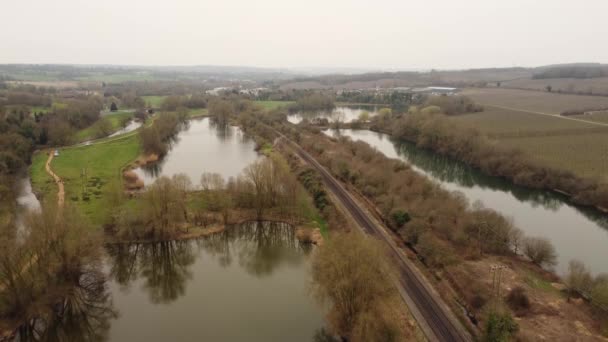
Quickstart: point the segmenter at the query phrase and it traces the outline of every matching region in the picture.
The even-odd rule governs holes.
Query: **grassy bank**
[[[285,107],[289,105],[294,103],[294,101],[255,101],[255,103],[261,106],[265,109],[270,109],[268,110],[275,109],[281,107]]]
[[[45,170],[45,165],[48,158],[48,150],[39,151],[34,154],[32,158],[32,163],[30,167],[30,174],[32,185],[32,189],[40,200],[46,200],[48,199],[55,200],[57,192],[57,187],[53,179]]]
[[[117,111],[117,112],[104,116],[110,123],[112,132],[119,130],[124,122],[133,116],[133,112],[121,111]],[[75,142],[80,142],[97,138],[99,121],[94,124],[75,133],[74,138]]]
[[[120,181],[120,169],[139,155],[140,151],[140,144],[136,134],[130,134],[126,136],[87,146],[74,147],[62,149],[59,156],[53,159],[51,166],[54,171],[64,181],[66,196],[65,201],[79,209],[84,214],[95,224],[101,224],[108,215],[107,196],[112,190],[112,185]],[[34,157],[30,171],[34,190],[45,198],[54,198],[57,188],[52,179],[45,171],[45,165],[47,157],[47,153],[37,153]]]
[[[167,96],[142,96],[142,97],[147,105],[155,108],[159,108],[166,97]]]

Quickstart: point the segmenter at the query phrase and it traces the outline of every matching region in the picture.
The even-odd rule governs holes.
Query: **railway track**
[[[279,133],[282,139],[286,141],[297,154],[303,160],[318,171],[328,188],[353,218],[364,232],[379,239],[388,245],[390,253],[398,268],[398,280],[399,293],[407,304],[429,341],[470,341],[471,337],[469,335],[453,315],[449,308],[442,301],[429,287],[421,277],[407,258],[398,248],[395,242],[387,231],[378,225],[361,206],[357,203],[343,186],[321,165],[310,155],[298,145],[288,139],[283,135]]]

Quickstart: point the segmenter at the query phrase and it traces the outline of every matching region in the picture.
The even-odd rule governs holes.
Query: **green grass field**
[[[208,110],[205,108],[197,108],[193,109],[189,109],[188,112],[188,116],[189,118],[196,117],[204,116],[208,115]]]
[[[255,101],[255,103],[265,108],[266,109],[273,109],[289,105],[295,102],[291,101]]]
[[[121,181],[120,170],[140,154],[140,146],[136,134],[128,134],[121,137],[87,146],[75,147],[60,149],[60,155],[52,160],[51,168],[62,179],[65,187],[65,204],[74,205],[96,225],[102,224],[109,214],[107,200],[104,196],[110,192],[112,183]],[[45,173],[44,166],[47,156],[46,154],[38,153],[35,157],[31,169],[32,182],[34,189],[46,198],[50,195],[55,196],[56,192],[56,187],[51,178]],[[86,180],[82,177],[83,169],[86,173]]]
[[[166,97],[167,96],[142,96],[147,105],[155,108],[159,108]]]
[[[121,124],[128,118],[132,118],[133,114],[132,112],[122,111],[118,111],[104,116],[109,119],[112,127],[112,131],[115,131],[121,128]],[[74,139],[76,142],[80,142],[96,138],[97,128],[97,123],[96,123],[86,128],[78,131],[74,135]]]

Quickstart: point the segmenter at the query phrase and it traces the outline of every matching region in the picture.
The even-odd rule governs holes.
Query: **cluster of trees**
[[[103,107],[103,101],[100,97],[92,95],[83,95],[71,98],[61,99],[61,103],[53,103],[53,97],[58,95],[56,89],[30,86],[13,87],[0,94],[6,96],[5,100],[0,102],[0,116],[4,120],[9,120],[12,125],[18,124],[23,126],[22,135],[27,136],[33,143],[44,145],[48,144],[55,145],[62,145],[70,143],[74,131],[91,125],[99,119],[100,112]],[[32,107],[47,107],[39,112],[33,112]]]
[[[445,96],[441,95],[439,96],[431,96],[425,101],[425,109],[426,113],[435,111],[431,108],[427,108],[430,106],[436,107],[438,112],[448,115],[454,115],[468,113],[479,112],[483,111],[483,107],[475,103],[473,100],[466,96],[461,95],[455,96]]]
[[[564,278],[565,282],[568,287],[569,294],[569,298],[574,295],[580,295],[587,299],[604,313],[604,317],[608,310],[608,274],[601,274],[593,276],[586,266],[581,262],[577,260],[572,260],[569,265],[568,271]]]
[[[107,329],[109,320],[116,315],[109,304],[109,296],[101,268],[101,240],[76,212],[47,205],[39,212],[33,212],[25,221],[22,235],[11,234],[4,230],[0,238],[0,247],[3,251],[0,255],[0,320],[3,330],[11,331],[16,329],[25,334],[29,331],[35,331],[38,337],[67,332],[58,330],[56,322],[65,319],[67,314],[74,324],[78,324],[86,334],[96,335],[100,330]]]
[[[387,93],[379,93],[375,91],[343,91],[337,94],[336,101],[340,102],[359,103],[380,104],[389,106],[392,110],[400,112],[407,111],[410,105],[423,102],[424,97],[418,94],[414,94],[410,92],[401,92],[395,91]]]
[[[418,251],[427,264],[432,267],[442,267],[456,261],[463,251],[473,256],[487,253],[496,254],[508,254],[514,250],[523,252],[534,262],[540,265],[550,266],[555,263],[555,252],[547,241],[539,238],[525,238],[520,230],[514,226],[512,222],[493,210],[484,207],[479,203],[469,204],[464,197],[446,191],[417,173],[401,161],[391,160],[365,143],[342,137],[335,142],[325,139],[311,138],[303,141],[303,146],[312,153],[338,177],[342,180],[352,184],[376,203],[387,225],[403,237],[405,241]],[[323,152],[332,150],[331,156]]]
[[[584,179],[568,172],[547,167],[534,162],[521,151],[498,146],[476,130],[456,126],[443,115],[412,111],[410,114],[382,121],[372,120],[372,129],[390,132],[395,138],[404,139],[416,143],[418,147],[426,148],[462,161],[490,175],[504,177],[512,181],[516,184],[538,189],[559,190],[570,195],[574,203],[585,205],[592,205],[608,208],[608,185],[589,179]]]
[[[143,151],[148,154],[154,154],[161,157],[167,153],[171,140],[175,135],[181,126],[187,119],[187,113],[183,112],[168,112],[166,113],[160,113],[152,125],[145,127],[139,131],[139,137]]]
[[[400,341],[405,339],[404,333],[399,326],[399,318],[396,314],[396,306],[400,302],[393,281],[392,275],[393,269],[387,258],[387,254],[380,242],[362,235],[357,232],[333,234],[331,239],[317,250],[312,261],[312,293],[321,303],[330,307],[330,311],[327,317],[332,332],[350,341]]]
[[[209,114],[213,116],[215,121],[216,122],[221,125],[227,125],[231,117],[235,115],[235,104],[229,100],[219,99],[214,99],[209,102],[208,111],[209,109]]]
[[[298,98],[295,104],[289,106],[289,110],[293,112],[300,111],[306,111],[329,110],[333,110],[335,107],[334,99],[330,96],[319,93],[314,93],[312,94],[303,96]]]
[[[9,217],[13,211],[18,189],[15,185],[18,184],[17,180],[25,171],[26,165],[29,164],[35,144],[39,142],[41,131],[39,124],[30,116],[23,112],[3,111],[0,106],[0,146],[3,146],[0,150],[0,217],[4,222],[4,218]]]
[[[221,175],[205,173],[201,176],[200,185],[195,188],[187,175],[179,174],[171,178],[161,177],[145,189],[137,208],[127,208],[116,217],[116,233],[120,238],[128,240],[165,240],[176,236],[193,226],[206,226],[219,220],[226,224],[230,221],[231,212],[236,209],[252,212],[252,218],[262,219],[270,211],[285,220],[298,220],[310,211],[309,204],[306,200],[307,196],[292,173],[286,161],[275,154],[257,161],[245,168],[241,175],[225,180]]]
[[[50,107],[52,103],[52,98],[48,94],[36,92],[21,91],[17,91],[11,90],[6,93],[6,99],[3,104],[6,105],[22,105],[33,106]]]
[[[206,108],[208,103],[210,99],[208,96],[201,93],[196,93],[191,95],[182,95],[184,96],[173,95],[167,96],[163,101],[161,105],[161,110],[168,111],[176,111],[179,107],[194,108]]]
[[[87,96],[85,97],[65,100],[61,106],[57,106],[53,109],[52,116],[56,119],[67,122],[70,126],[76,129],[80,129],[88,127],[99,119],[101,110],[105,107],[103,101],[99,96]]]

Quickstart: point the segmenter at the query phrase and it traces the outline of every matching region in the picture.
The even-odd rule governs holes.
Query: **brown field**
[[[537,90],[544,91],[547,85],[551,85],[554,91],[560,91],[568,93],[599,94],[608,95],[608,78],[602,77],[604,78],[578,79],[569,78],[551,79],[517,79],[515,80],[502,82],[503,87]]]
[[[608,112],[598,112],[590,114],[567,117],[540,114],[544,113],[559,113],[570,105],[592,106],[604,103],[608,106],[608,98],[571,95],[556,95],[547,93],[532,91],[497,89],[468,89],[464,92],[480,103],[486,104],[484,112],[455,116],[450,119],[461,125],[476,128],[503,145],[520,149],[532,156],[535,160],[552,167],[568,170],[580,176],[595,178],[608,183],[608,122]],[[504,107],[494,107],[489,104],[499,105]]]
[[[477,89],[465,89],[462,93],[470,97],[477,102],[481,104],[498,106],[521,110],[552,114],[558,114],[564,111],[568,110],[590,108],[608,108],[608,97],[572,95],[551,93],[538,91],[530,91],[514,89],[481,88]]]
[[[499,139],[500,143],[509,146],[521,149],[534,157],[535,159],[557,168],[568,170],[585,177],[596,178],[604,182],[608,183],[608,132],[596,133],[570,135],[545,136],[504,139]]]
[[[594,112],[587,114],[583,115],[579,115],[573,116],[575,118],[592,121],[604,123],[608,123],[608,111],[604,111],[602,112]]]
[[[481,112],[451,117],[451,119],[461,124],[478,129],[492,137],[515,137],[535,135],[549,135],[573,133],[585,133],[590,130],[600,130],[608,132],[608,128],[598,127],[584,122],[568,120],[558,117],[543,115],[539,115],[525,112],[486,106],[485,110]]]

